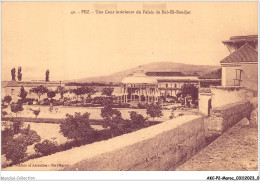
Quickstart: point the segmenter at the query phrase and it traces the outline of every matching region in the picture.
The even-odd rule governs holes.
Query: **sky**
[[[230,38],[230,36],[258,34],[258,9],[257,2],[115,2],[2,2],[2,57],[1,61],[2,80],[11,80],[11,68],[21,66],[24,80],[44,80],[46,68],[50,70],[50,80],[69,80],[88,77],[106,75],[145,64],[164,61],[180,63],[210,65],[220,65],[219,61],[229,54],[228,50],[222,42]],[[126,10],[144,10],[185,10],[191,13],[187,15],[179,14],[96,14],[95,10],[105,11]],[[91,14],[81,14],[81,10],[90,10]],[[80,13],[74,14],[70,13],[73,11]]]

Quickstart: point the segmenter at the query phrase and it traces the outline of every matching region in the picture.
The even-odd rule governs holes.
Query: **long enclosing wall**
[[[189,115],[166,121],[160,124],[149,127],[138,131],[113,138],[109,140],[99,142],[75,148],[62,152],[32,160],[23,163],[23,166],[14,166],[3,170],[86,170],[99,171],[112,170],[116,171],[123,170],[159,170],[157,171],[173,170],[178,166],[183,163],[205,146],[205,141],[204,118],[199,115]]]
[[[214,108],[221,107],[226,105],[238,102],[248,101],[253,98],[254,94],[254,92],[244,87],[227,87],[215,86],[211,88],[212,98],[212,104],[211,102],[212,108]]]
[[[215,108],[211,109],[210,113],[210,117],[209,117],[205,119],[205,123],[206,137],[209,137],[213,135],[220,135],[222,134],[229,129],[234,125],[240,121],[241,119],[246,118],[250,120],[250,115],[253,109],[253,104],[248,101],[244,101],[246,102],[239,102],[230,104]]]
[[[204,117],[200,115],[191,115],[183,116],[134,132],[103,141],[75,148],[62,152],[28,161],[19,165],[3,169],[4,170],[29,170],[33,171],[40,170],[65,170],[106,171],[118,171],[122,170],[126,171],[130,170],[147,171],[151,170],[158,171],[175,170],[175,168],[182,164],[206,146],[205,140],[216,135],[221,135],[235,124],[245,117],[249,119],[254,106],[250,101],[234,103],[211,109],[211,113],[209,117]]]

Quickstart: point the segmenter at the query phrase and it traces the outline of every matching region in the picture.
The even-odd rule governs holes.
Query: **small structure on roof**
[[[245,87],[252,90],[257,91],[258,89],[258,52],[254,49],[256,48],[252,47],[247,43],[244,44],[244,45],[233,52],[228,56],[222,60],[220,61],[222,69],[222,86],[226,87],[229,86],[238,86]],[[234,44],[236,44],[235,41]]]
[[[246,44],[247,44],[257,51],[258,51],[258,35],[249,35],[245,36],[232,36],[227,40],[222,41],[223,44],[227,46],[227,47],[230,52],[231,53],[235,52],[237,50]]]

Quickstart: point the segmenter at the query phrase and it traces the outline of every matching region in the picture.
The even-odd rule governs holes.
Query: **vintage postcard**
[[[258,2],[208,2],[170,1],[116,2],[38,2],[28,1],[20,2],[2,1],[1,6],[1,135],[1,171],[169,171],[173,172],[182,171],[258,171]],[[252,180],[259,178],[255,175],[234,175],[233,179],[242,180]],[[225,176],[208,175],[207,180],[225,179]],[[4,180],[10,178],[2,176]]]

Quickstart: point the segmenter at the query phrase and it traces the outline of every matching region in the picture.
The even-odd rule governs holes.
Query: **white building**
[[[186,84],[193,84],[199,88],[199,81],[198,76],[188,76],[184,75],[180,72],[147,72],[145,73],[141,70],[139,70],[134,73],[124,78],[121,82],[121,93],[119,96],[119,101],[127,103],[128,102],[151,103],[159,101],[159,97],[176,96],[180,92],[183,85]]]

